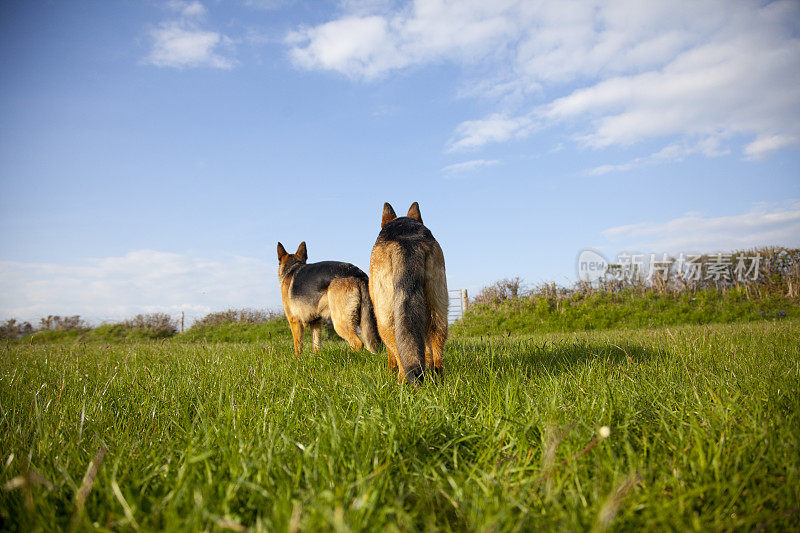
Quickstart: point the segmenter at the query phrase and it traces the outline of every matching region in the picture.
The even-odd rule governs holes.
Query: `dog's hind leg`
[[[316,320],[310,324],[312,335],[312,350],[314,354],[318,354],[320,349],[321,339],[321,320]]]
[[[431,252],[426,259],[425,290],[425,300],[428,311],[428,320],[426,336],[426,366],[430,369],[431,362],[434,371],[439,372],[443,371],[443,350],[447,335],[448,326],[447,321],[449,300],[448,296],[443,256],[440,249]],[[430,361],[427,359],[430,350]]]
[[[363,343],[358,335],[354,325],[346,320],[336,320],[334,317],[332,312],[333,323],[334,329],[340,337],[347,341],[350,347],[353,351],[358,352],[363,348]]]
[[[328,302],[334,329],[338,335],[347,341],[353,351],[358,352],[363,348],[363,342],[358,336],[356,328],[359,322],[360,296],[358,285],[349,279],[337,279],[331,282],[328,291]]]
[[[294,318],[290,320],[290,327],[293,339],[295,357],[299,357],[302,351],[303,335],[303,327],[302,323],[298,320]]]
[[[367,283],[361,282],[359,288],[361,297],[360,306],[360,319],[361,337],[365,346],[371,353],[376,354],[380,348],[380,338],[372,302],[369,293]]]
[[[445,342],[447,338],[447,307],[436,309],[432,307],[426,334],[426,368],[438,372],[443,372],[443,353]]]
[[[425,364],[427,369],[433,368],[433,361],[431,344],[429,338],[426,338],[425,349]]]
[[[379,321],[378,326],[378,331],[387,349],[388,359],[388,370],[391,372],[398,372],[399,368],[394,330],[392,323],[387,323],[381,324]]]
[[[394,324],[393,299],[393,288],[391,272],[391,262],[386,255],[373,251],[371,262],[371,276],[369,280],[369,291],[376,320],[376,324],[379,336],[387,348],[388,360],[388,370],[398,372],[398,363]]]
[[[399,372],[399,367],[395,335],[393,325],[394,324],[390,323],[388,324],[378,325],[378,328],[380,335],[384,342],[387,348],[388,360],[388,370],[391,372]]]
[[[429,329],[428,334],[428,344],[430,345],[430,349],[432,365],[432,369],[436,372],[443,372],[443,350],[447,335],[446,325],[444,329]]]

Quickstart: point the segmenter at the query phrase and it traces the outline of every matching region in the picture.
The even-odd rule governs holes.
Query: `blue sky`
[[[796,2],[679,2],[388,1],[296,2],[288,0],[238,1],[45,2],[4,1],[0,10],[0,318],[34,319],[47,314],[80,314],[97,321],[156,311],[195,316],[228,307],[280,308],[274,249],[278,239],[290,249],[306,239],[311,261],[332,259],[352,262],[367,270],[384,200],[403,212],[414,201],[444,249],[450,287],[474,290],[499,278],[520,275],[532,284],[552,280],[567,284],[576,279],[575,260],[582,247],[593,247],[612,257],[621,250],[662,253],[728,250],[768,244],[800,246],[800,5]]]

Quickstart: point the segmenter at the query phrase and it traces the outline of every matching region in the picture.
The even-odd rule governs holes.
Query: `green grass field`
[[[7,344],[0,363],[0,529],[14,529],[207,530],[399,530],[418,529],[511,531],[616,529],[621,530],[796,530],[800,524],[800,320],[790,319],[737,324],[516,336],[451,338],[446,349],[446,375],[417,389],[398,385],[385,368],[385,355],[352,354],[342,342],[328,342],[320,355],[293,359],[288,335],[274,335],[270,343],[139,341],[117,344],[91,343]],[[602,425],[611,429],[608,439],[595,439]],[[106,450],[101,462],[88,469],[98,451]]]

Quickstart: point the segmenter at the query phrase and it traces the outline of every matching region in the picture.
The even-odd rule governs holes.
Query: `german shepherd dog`
[[[447,335],[448,296],[443,253],[440,246],[428,228],[423,225],[418,203],[413,202],[406,217],[397,217],[391,205],[385,202],[382,217],[382,228],[372,251],[370,265],[369,290],[376,315],[378,331],[388,351],[389,369],[398,369],[398,379],[415,384],[423,380],[425,368],[442,371],[442,354]]]
[[[354,351],[360,351],[365,344],[370,352],[377,353],[380,345],[373,308],[369,296],[367,275],[359,268],[349,263],[329,261],[307,264],[307,244],[302,241],[295,254],[288,254],[280,241],[277,245],[280,285],[284,310],[291,328],[296,358],[301,354],[304,327],[311,326],[313,353],[319,352],[322,320],[331,319],[336,333],[346,341]],[[361,328],[362,342],[357,333],[357,326]]]

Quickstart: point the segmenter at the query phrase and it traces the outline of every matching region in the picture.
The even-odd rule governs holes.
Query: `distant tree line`
[[[165,338],[175,335],[178,331],[178,320],[165,313],[137,314],[135,317],[112,323],[105,323],[98,326],[92,326],[78,315],[67,316],[51,315],[40,319],[36,327],[27,321],[22,321],[12,318],[0,323],[0,338],[10,340],[45,332],[86,332],[102,330],[108,330],[112,332],[131,331],[142,332],[146,338]],[[269,310],[245,309],[230,309],[223,311],[210,313],[194,321],[192,328],[204,326],[217,326],[227,324],[262,324],[283,317],[282,313]]]

